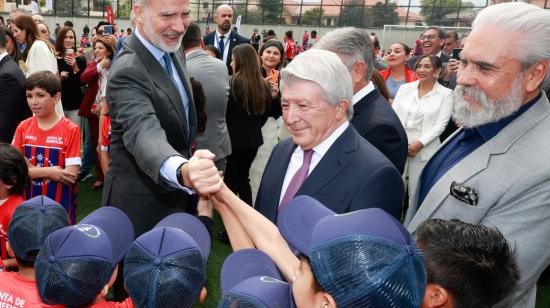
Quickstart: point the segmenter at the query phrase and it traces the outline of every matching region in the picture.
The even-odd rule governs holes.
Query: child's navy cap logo
[[[76,228],[87,236],[93,238],[97,238],[101,235],[101,231],[96,226],[87,224],[80,224],[75,226]]]

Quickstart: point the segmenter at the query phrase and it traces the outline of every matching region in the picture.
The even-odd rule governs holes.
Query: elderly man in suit
[[[233,11],[232,7],[224,3],[217,8],[214,16],[217,26],[216,30],[208,34],[204,37],[204,45],[213,45],[219,50],[220,58],[226,64],[229,74],[232,75],[232,69],[230,65],[232,58],[232,51],[235,46],[245,43],[249,43],[248,38],[242,36],[232,30]]]
[[[311,49],[296,57],[282,72],[281,84],[283,120],[292,137],[280,143],[274,148],[263,174],[255,205],[256,209],[274,223],[279,212],[293,196],[306,195],[313,197],[338,214],[365,208],[379,207],[399,219],[403,201],[403,184],[399,173],[393,164],[379,151],[361,136],[349,122],[353,114],[352,99],[352,85],[350,75],[336,54],[322,49]]]
[[[408,142],[406,133],[398,117],[388,102],[374,86],[370,79],[373,69],[372,46],[369,33],[365,30],[352,27],[347,27],[334,30],[326,34],[314,47],[331,51],[337,54],[348,69],[353,85],[353,98],[352,102],[354,113],[351,122],[357,131],[389,159],[402,174],[403,172],[407,157]]]
[[[190,78],[193,78],[202,84],[206,100],[205,110],[207,117],[205,132],[196,135],[196,149],[207,149],[216,155],[215,161],[216,167],[220,170],[225,171],[226,162],[226,158],[231,152],[231,144],[226,123],[226,113],[229,89],[229,79],[227,70],[223,62],[210,56],[203,50],[204,44],[202,40],[200,29],[197,24],[191,23],[183,38],[182,42],[186,57],[186,65]]]
[[[458,219],[468,223],[497,227],[511,244],[516,246],[521,281],[511,294],[500,303],[498,307],[535,307],[536,283],[541,273],[550,263],[550,159],[550,107],[547,97],[541,88],[549,85],[550,37],[550,12],[525,3],[505,3],[491,6],[481,11],[473,22],[472,31],[465,43],[458,72],[453,117],[462,127],[449,138],[432,157],[423,170],[418,188],[411,197],[411,204],[406,215],[405,224],[410,232],[414,232],[423,221],[431,218]],[[512,47],[508,42],[515,42]]]
[[[7,41],[7,37],[3,29],[0,29],[0,93],[2,93],[0,96],[0,142],[11,143],[17,125],[23,120],[33,115],[32,114],[27,103],[25,93],[25,76],[12,58],[8,55],[6,47]]]
[[[202,178],[202,183],[222,183],[212,160],[215,156],[207,151],[197,151],[189,161],[191,144],[196,130],[196,117],[187,74],[182,64],[183,56],[177,53],[181,51],[181,40],[190,22],[190,0],[138,0],[133,8],[137,23],[134,34],[126,39],[122,51],[111,68],[107,93],[110,108],[112,136],[110,153],[111,159],[109,171],[106,178],[102,201],[103,205],[111,205],[122,209],[132,221],[137,236],[149,230],[164,217],[175,212],[196,212],[191,194],[194,187],[199,193],[208,193],[201,184],[192,186],[188,171],[193,170],[193,174]]]

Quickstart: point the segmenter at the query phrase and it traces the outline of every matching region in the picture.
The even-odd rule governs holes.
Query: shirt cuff
[[[101,71],[102,66],[101,65],[99,62],[96,66],[96,69],[99,74]]]
[[[177,169],[180,165],[188,162],[188,160],[181,156],[171,156],[163,162],[160,171],[161,176],[164,181],[164,183],[173,188],[183,190],[189,194],[195,194],[194,190],[187,187],[181,186],[177,180]]]
[[[79,157],[74,157],[72,158],[66,158],[65,161],[65,166],[78,165],[82,165],[81,162],[81,158]]]

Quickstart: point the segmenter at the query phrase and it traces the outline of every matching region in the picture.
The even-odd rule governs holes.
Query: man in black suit
[[[223,4],[218,7],[214,16],[217,26],[216,30],[208,34],[204,37],[204,45],[214,45],[219,51],[221,60],[226,64],[229,74],[232,75],[232,69],[230,65],[232,58],[232,49],[239,44],[249,43],[248,39],[231,30],[232,28],[233,9],[228,4]]]
[[[390,160],[401,173],[403,172],[407,156],[408,143],[406,133],[399,119],[388,102],[374,86],[370,79],[373,69],[372,46],[369,33],[365,30],[352,27],[347,27],[334,30],[326,34],[314,47],[331,51],[337,54],[348,69],[353,85],[353,116],[351,122],[360,135],[372,144]]]
[[[196,115],[187,73],[183,65],[184,60],[181,49],[182,38],[190,22],[190,5],[188,0],[165,2],[158,0],[138,0],[133,9],[137,22],[134,34],[126,39],[122,50],[110,69],[107,94],[110,110],[112,135],[110,152],[111,162],[105,181],[102,204],[114,206],[123,210],[133,222],[136,237],[149,230],[166,216],[176,212],[195,212],[195,205],[191,197],[191,188],[201,193],[208,193],[200,186],[191,186],[189,174],[192,170],[204,180],[221,186],[222,182],[213,163],[214,155],[206,150],[198,151],[190,158],[191,143],[196,133]]]
[[[18,66],[8,54],[6,48],[6,36],[4,30],[0,28],[0,118],[0,142],[11,143],[17,125],[23,120],[31,116],[32,114],[27,104],[25,92],[25,77]]]
[[[449,56],[443,53],[442,50],[444,48],[446,39],[446,32],[442,28],[435,26],[429,26],[424,32],[422,36],[422,55],[430,54],[435,55],[439,57],[444,65],[449,61]],[[410,69],[415,70],[415,65],[417,61],[420,56],[415,56],[410,59],[407,63],[407,65]]]
[[[264,171],[254,207],[267,218],[275,222],[279,212],[293,196],[306,195],[313,197],[335,212],[341,214],[365,208],[379,207],[399,219],[404,195],[402,178],[393,164],[378,150],[361,136],[348,120],[353,114],[351,103],[353,95],[351,78],[338,56],[329,51],[313,48],[297,56],[281,73],[281,102],[283,113],[283,120],[292,137],[281,142],[274,148]]]

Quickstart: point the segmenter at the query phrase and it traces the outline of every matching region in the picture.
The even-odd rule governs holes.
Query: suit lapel
[[[435,211],[442,205],[444,201],[449,195],[450,191],[450,187],[453,181],[463,183],[480,172],[487,168],[491,154],[490,145],[486,143],[466,157],[447,172],[435,183],[426,196],[422,204],[419,208],[414,217],[408,226],[408,230],[415,230],[420,223],[430,218]],[[417,193],[415,197],[417,199]]]
[[[354,110],[354,116],[358,115],[366,109],[369,104],[375,101],[376,101],[381,94],[380,93],[377,89],[375,89],[369,93],[362,98],[358,103],[353,106]]]
[[[310,196],[317,193],[346,168],[350,162],[350,157],[346,154],[357,150],[358,146],[357,147],[358,136],[351,124],[338,139],[334,143],[325,154],[312,172],[308,176],[306,180],[302,186],[295,195],[305,194]]]
[[[469,155],[459,162],[439,179],[429,191],[407,228],[414,231],[420,223],[430,218],[433,214],[444,202],[450,192],[450,186],[453,181],[463,183],[476,175],[486,169],[489,164],[491,156],[506,153],[513,144],[527,131],[537,124],[550,113],[550,109],[547,98],[543,95],[540,100],[533,106],[518,118],[504,128],[494,137],[485,143]],[[438,151],[462,130],[461,128],[445,141]],[[417,204],[419,187],[413,198],[413,204]]]
[[[184,119],[189,125],[185,125],[185,129],[191,141],[196,131],[196,113],[193,99],[192,90],[188,76],[184,75],[185,63],[185,55],[182,48],[174,54],[170,54],[174,62],[177,72],[178,73],[188,97],[189,110],[189,114],[187,115],[184,114]],[[187,132],[187,126],[190,129]]]
[[[264,176],[269,173],[270,178],[268,182],[267,181],[269,187],[266,191],[266,195],[264,200],[268,200],[268,204],[263,208],[268,211],[273,211],[271,214],[266,216],[276,219],[278,211],[279,203],[282,194],[285,194],[281,190],[291,157],[297,146],[291,141],[280,145],[281,149],[273,154],[278,156],[271,159],[274,162],[268,164],[273,171],[268,173],[264,172]]]
[[[176,86],[172,81],[159,61],[157,61],[154,57],[143,45],[136,36],[131,36],[125,41],[128,41],[128,46],[136,52],[136,54],[141,60],[151,76],[152,81],[156,84],[158,88],[166,94],[169,99],[170,104],[172,105],[180,119],[183,128],[186,133],[187,131],[185,124],[187,120],[184,111],[182,100],[179,92]],[[185,85],[184,79],[181,80]],[[188,138],[188,134],[186,134],[186,139]],[[178,65],[175,65],[179,70]],[[174,60],[175,56],[171,58]]]

